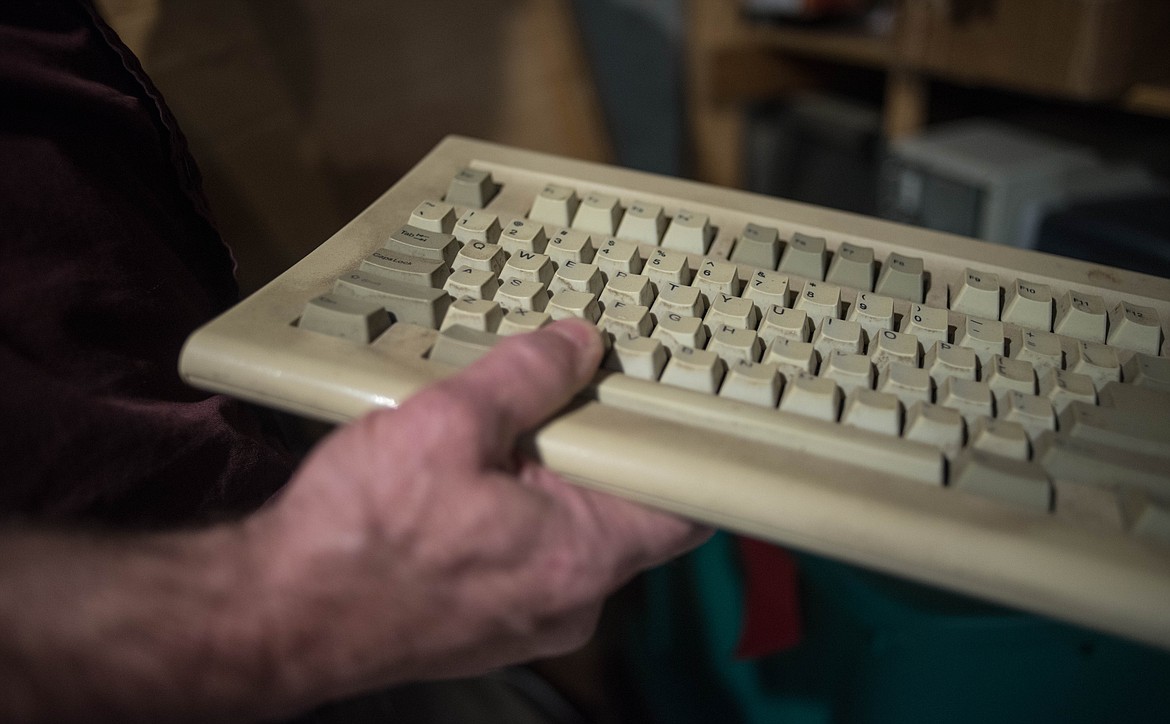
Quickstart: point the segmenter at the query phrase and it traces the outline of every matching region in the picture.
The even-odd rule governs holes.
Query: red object
[[[741,659],[754,659],[790,649],[799,644],[802,638],[802,619],[799,601],[798,567],[795,557],[785,549],[761,541],[740,537],[737,540],[744,569],[745,597],[743,624],[735,656]]]

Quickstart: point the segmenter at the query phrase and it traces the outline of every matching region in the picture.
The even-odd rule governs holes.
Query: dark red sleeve
[[[185,336],[236,299],[232,257],[211,223],[196,169],[172,116],[136,61],[87,2],[7,0],[0,4],[0,519],[84,520],[143,526],[191,522],[247,509],[265,499],[289,476],[292,459],[264,435],[254,413],[236,402],[195,391],[180,382],[175,365]]]

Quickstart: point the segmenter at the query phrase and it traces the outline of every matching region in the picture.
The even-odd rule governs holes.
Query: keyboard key
[[[500,274],[501,281],[516,280],[532,282],[546,287],[553,280],[556,270],[550,258],[544,254],[521,251],[511,255],[505,264]]]
[[[623,241],[613,238],[608,238],[597,247],[593,262],[597,264],[608,280],[623,274],[632,275],[641,273],[643,269],[643,259],[639,256],[637,246],[630,242]]]
[[[438,233],[452,233],[456,220],[456,215],[452,204],[444,202],[426,200],[419,203],[412,212],[408,224],[417,228]]]
[[[670,284],[689,285],[691,280],[691,272],[688,260],[685,254],[675,251],[656,249],[651,254],[644,265],[643,272],[661,289],[662,285]]]
[[[1133,355],[1123,366],[1123,379],[1127,382],[1138,386],[1170,392],[1170,358],[1164,357],[1157,357],[1141,353]]]
[[[777,268],[780,256],[780,245],[777,228],[765,227],[749,222],[735,241],[730,258],[732,262],[760,268],[764,270],[773,270]]]
[[[455,325],[462,325],[479,331],[496,333],[503,316],[503,311],[497,302],[480,299],[476,300],[458,299],[449,306],[441,326],[441,331]]]
[[[1038,377],[1038,388],[1039,394],[1050,402],[1057,413],[1062,413],[1073,401],[1079,401],[1091,405],[1095,405],[1097,401],[1096,389],[1091,378],[1084,375],[1068,372],[1058,369],[1049,369]]]
[[[492,244],[497,243],[502,229],[497,215],[474,209],[469,209],[458,219],[453,232],[456,238],[465,244],[472,241],[485,241]]]
[[[1163,338],[1159,317],[1155,309],[1126,302],[1122,302],[1114,306],[1109,315],[1108,345],[1137,351],[1156,356],[1161,349]]]
[[[1027,395],[1033,395],[1036,391],[1036,375],[1033,366],[1026,362],[994,355],[984,367],[984,379],[988,382],[991,389],[998,397],[1014,391]]]
[[[585,292],[565,290],[559,292],[552,296],[546,308],[547,313],[555,320],[571,317],[575,317],[585,319],[596,324],[600,320],[601,312],[595,295]]]
[[[857,389],[872,389],[874,385],[874,374],[872,365],[866,356],[858,354],[851,354],[835,351],[824,357],[819,373],[821,377],[833,380],[847,396]]]
[[[974,351],[982,363],[986,365],[993,356],[1003,356],[1005,349],[1004,328],[1002,322],[985,320],[973,317],[966,317],[956,328],[954,343],[958,346],[968,348]]]
[[[624,211],[618,198],[614,195],[597,192],[591,192],[582,199],[573,218],[572,228],[578,230],[589,233],[595,233],[605,236],[613,236],[616,232]]]
[[[754,330],[727,325],[719,325],[711,328],[711,337],[707,345],[706,349],[714,352],[729,363],[738,361],[759,362],[763,352],[763,345],[756,335]]]
[[[780,410],[834,423],[838,418],[841,405],[841,391],[832,380],[807,376],[794,376],[788,380],[783,392],[779,406]]]
[[[529,218],[537,222],[563,228],[570,226],[574,218],[580,203],[576,191],[570,187],[554,184],[546,184],[537,196],[529,213]]]
[[[862,333],[860,325],[854,322],[830,318],[824,318],[822,322],[817,328],[813,338],[813,345],[823,358],[834,352],[852,355],[860,355],[864,348]]]
[[[546,308],[549,296],[543,285],[537,283],[516,278],[510,278],[502,281],[493,298],[503,309],[509,311],[522,310],[528,312],[543,312]]]
[[[532,332],[552,322],[551,316],[542,311],[531,311],[520,309],[512,309],[506,313],[500,323],[497,333],[502,336]]]
[[[1106,436],[1105,442],[1128,448],[1140,453],[1170,458],[1170,416],[1165,415],[1165,410],[1170,408],[1170,394],[1151,389],[1116,383],[1110,383],[1099,389],[1098,395],[1100,406],[1093,409],[1091,416],[1078,422],[1087,430],[1091,428]],[[1070,407],[1077,407],[1077,402]]]
[[[357,272],[344,275],[335,281],[333,291],[337,294],[374,301],[383,306],[395,321],[411,323],[434,329],[438,328],[451,300],[444,290],[404,284],[366,274]]]
[[[815,324],[819,325],[821,318],[841,318],[841,290],[839,286],[820,282],[810,281],[805,283],[804,287],[796,299],[795,308],[806,311]]]
[[[993,416],[994,408],[993,396],[987,383],[954,377],[947,377],[938,386],[936,393],[936,403],[957,410],[964,418],[969,426],[979,419]]]
[[[787,307],[788,303],[789,282],[788,277],[777,272],[762,270],[757,270],[747,281],[743,293],[743,297],[752,301],[762,317],[770,306]]]
[[[841,422],[842,424],[897,437],[901,433],[902,419],[902,407],[897,397],[869,389],[858,388],[847,392]]]
[[[436,336],[436,340],[429,354],[431,360],[459,368],[465,367],[479,359],[501,340],[501,336],[460,325],[456,325],[443,330]]]
[[[1032,463],[1010,459],[969,448],[958,455],[952,468],[951,483],[955,488],[997,500],[1027,510],[1045,513],[1051,509],[1053,497],[1052,487],[1042,468]]]
[[[793,236],[790,242],[784,248],[778,268],[780,272],[787,274],[794,274],[811,280],[824,281],[828,258],[826,239],[797,232]]]
[[[601,293],[600,300],[603,305],[618,303],[646,306],[652,306],[656,298],[648,276],[637,274],[623,274],[610,278]]]
[[[805,311],[790,309],[777,305],[773,305],[767,309],[758,327],[758,335],[767,343],[779,338],[800,342],[810,342],[812,332],[812,325]]]
[[[968,268],[961,282],[951,289],[950,308],[955,311],[984,318],[988,320],[1000,320],[1000,288],[997,275]]]
[[[666,248],[689,253],[702,254],[706,253],[714,237],[714,230],[707,215],[684,210],[680,210],[670,222],[662,239],[661,245]]]
[[[490,172],[469,167],[461,170],[451,179],[444,199],[447,203],[480,209],[487,205],[500,189],[499,185],[494,182]]]
[[[1158,494],[1164,490],[1166,458],[1136,454],[1133,451],[1108,445],[1072,439],[1062,431],[1041,433],[1033,444],[1033,459],[1055,480],[1115,489],[1122,483],[1132,491],[1141,490]]]
[[[491,300],[494,296],[499,287],[499,279],[493,272],[467,267],[462,267],[453,271],[442,288],[452,297],[458,299],[463,298],[468,299]]]
[[[764,407],[775,408],[778,404],[783,384],[780,373],[774,365],[752,363],[741,359],[730,365],[719,390],[719,397],[737,400]]]
[[[706,348],[709,335],[708,329],[698,317],[680,315],[675,313],[657,316],[657,325],[653,331],[651,336],[661,341],[667,348],[673,352],[686,347],[701,349]]]
[[[926,353],[923,360],[923,368],[928,371],[937,384],[941,384],[944,380],[954,378],[975,381],[978,377],[978,359],[973,350],[940,342],[936,342]]]
[[[749,300],[725,294],[717,294],[713,300],[704,318],[704,323],[712,329],[724,325],[753,330],[758,326],[758,313],[755,307]]]
[[[925,296],[925,276],[923,259],[893,252],[888,257],[880,272],[874,288],[874,292],[899,299],[904,299],[921,304]]]
[[[660,317],[672,314],[684,316],[702,317],[706,310],[706,306],[702,296],[696,288],[678,283],[667,283],[658,285],[658,295],[652,307],[652,313]]]
[[[1033,395],[1013,391],[998,399],[997,414],[999,418],[1020,424],[1026,431],[1030,439],[1036,439],[1042,432],[1055,430],[1056,418],[1052,404],[1045,398]]]
[[[910,312],[903,317],[901,332],[913,335],[918,338],[921,344],[926,348],[936,342],[948,343],[950,341],[948,332],[949,328],[949,316],[946,310],[916,304],[911,306]]]
[[[451,267],[461,246],[452,234],[433,232],[408,226],[404,226],[391,234],[386,246],[394,252],[410,256],[441,261]]]
[[[307,303],[297,324],[299,328],[332,336],[364,344],[373,340],[391,325],[391,320],[386,310],[378,303],[374,301],[343,297],[339,295],[327,294],[314,298]]]
[[[878,332],[894,329],[894,304],[892,298],[870,293],[859,293],[855,302],[850,307],[847,320],[858,322],[871,340]]]
[[[1030,453],[1029,439],[1024,428],[1017,423],[998,419],[980,417],[969,423],[970,446],[981,451],[1015,460],[1028,460]]]
[[[389,249],[381,249],[373,252],[362,261],[359,267],[360,271],[403,283],[421,286],[442,287],[449,273],[447,265],[442,261],[399,254]]]
[[[949,459],[954,459],[962,449],[965,437],[965,425],[962,416],[955,410],[921,401],[916,401],[908,407],[903,434],[905,439],[930,445],[940,450]]]
[[[502,229],[498,242],[507,254],[512,255],[522,252],[533,253],[544,253],[547,242],[547,237],[542,225],[533,221],[525,219],[514,219],[506,224]]]
[[[668,221],[661,205],[635,201],[631,204],[622,218],[616,236],[636,242],[657,245],[661,240]]]
[[[583,263],[591,263],[595,254],[595,250],[591,242],[591,238],[588,234],[581,231],[569,229],[561,229],[551,237],[545,247],[545,252],[555,265],[561,266],[568,262]]]
[[[1056,299],[1056,315],[1053,329],[1056,333],[1086,341],[1104,343],[1106,338],[1107,317],[1103,299],[1099,296],[1070,291],[1066,291]]]
[[[844,242],[834,255],[826,274],[825,280],[831,283],[867,292],[872,291],[876,266],[873,249]]]
[[[689,347],[676,350],[667,363],[661,377],[661,383],[710,394],[716,393],[725,374],[726,364],[716,353],[705,350],[697,350]]]
[[[1022,344],[1012,351],[1011,358],[1031,364],[1039,376],[1050,370],[1060,370],[1064,368],[1064,360],[1062,346],[1058,335],[1044,332],[1025,331],[1022,336]]]
[[[668,356],[667,350],[659,340],[635,334],[625,334],[616,336],[606,358],[605,367],[639,379],[658,380],[667,364]]]
[[[1015,280],[1006,290],[1002,316],[1003,321],[1043,332],[1051,332],[1053,313],[1053,296],[1049,286],[1022,280]]]
[[[1095,386],[1100,390],[1107,382],[1116,382],[1121,380],[1121,369],[1118,357],[1115,350],[1103,344],[1088,342],[1077,342],[1069,352],[1066,359],[1066,369],[1074,373],[1083,374],[1092,379]]]
[[[782,337],[777,337],[769,343],[763,361],[766,363],[775,364],[787,370],[793,370],[803,374],[810,375],[815,374],[818,365],[816,351],[812,344],[808,342],[802,342]]]
[[[736,265],[716,260],[706,259],[696,268],[692,284],[707,296],[709,300],[720,294],[738,296],[741,290],[741,286]]]
[[[920,346],[917,338],[912,335],[885,330],[871,337],[867,348],[867,352],[875,367],[880,371],[893,364],[910,367],[919,367],[921,358]]]
[[[491,244],[481,240],[475,240],[466,243],[457,255],[454,267],[467,267],[490,272],[495,275],[499,274],[506,261],[506,255],[499,245]]]
[[[929,374],[926,370],[913,366],[897,363],[893,363],[883,368],[879,368],[878,377],[875,387],[879,391],[895,395],[908,408],[917,402],[929,403],[933,401],[933,382]]]
[[[609,306],[604,310],[598,323],[599,329],[614,336],[619,335],[649,337],[654,327],[648,308],[640,305],[631,305],[619,304]]]
[[[560,265],[548,287],[549,294],[555,294],[560,291],[567,290],[586,292],[596,297],[600,295],[605,286],[599,267],[593,264],[567,261]]]

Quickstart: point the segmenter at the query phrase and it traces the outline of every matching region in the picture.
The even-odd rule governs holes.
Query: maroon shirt
[[[291,472],[292,458],[264,435],[254,412],[235,401],[188,388],[177,375],[177,358],[183,341],[194,328],[231,304],[237,296],[232,258],[210,219],[197,171],[173,117],[135,59],[86,1],[6,0],[0,3],[0,519],[101,522],[142,527],[204,520],[252,508],[275,491]]]

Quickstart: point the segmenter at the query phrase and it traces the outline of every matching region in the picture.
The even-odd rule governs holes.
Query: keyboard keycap
[[[1106,337],[1107,318],[1103,299],[1098,296],[1069,291],[1058,296],[1056,303],[1056,315],[1053,329],[1057,333],[1080,340],[1103,343]]]
[[[714,230],[711,226],[708,215],[684,210],[680,210],[670,222],[662,239],[662,247],[689,253],[700,254],[706,253],[714,237]]]
[[[922,259],[894,252],[890,254],[882,268],[874,288],[874,292],[899,299],[904,299],[921,304],[925,296],[925,278],[924,263]]]
[[[377,302],[343,297],[339,295],[327,294],[310,300],[306,305],[298,322],[298,327],[364,344],[373,340],[390,326],[391,320],[386,310]]]
[[[377,302],[397,321],[412,323],[434,329],[439,327],[451,300],[444,290],[404,284],[360,273],[345,274],[334,283],[334,293]]]
[[[470,168],[461,169],[451,180],[444,200],[448,203],[480,209],[487,205],[500,189],[499,185],[494,182],[489,171]]]
[[[1109,345],[1137,351],[1156,356],[1161,348],[1163,337],[1159,317],[1155,309],[1126,302],[1120,302],[1110,311],[1108,341]]]
[[[811,280],[824,281],[828,258],[827,246],[824,238],[812,236],[797,232],[784,248],[778,268],[781,273],[797,275]]]
[[[950,308],[955,311],[980,317],[987,320],[1000,320],[1000,288],[997,275],[968,268],[961,282],[951,290]]]
[[[956,458],[953,467],[952,484],[955,488],[990,498],[1027,510],[1045,512],[1052,508],[1053,492],[1051,484],[1041,468],[1033,463],[1010,459],[968,447]]]
[[[637,242],[657,245],[661,240],[668,221],[661,205],[641,202],[634,202],[626,211],[615,236]]]
[[[575,190],[570,187],[554,184],[546,184],[536,196],[528,217],[534,221],[558,227],[566,228],[570,226],[576,213],[580,202]]]

